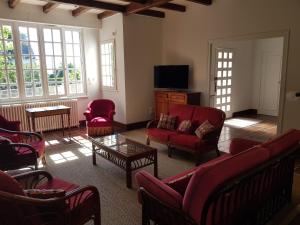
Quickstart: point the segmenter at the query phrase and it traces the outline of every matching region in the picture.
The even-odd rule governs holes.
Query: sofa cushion
[[[195,107],[190,105],[172,104],[170,104],[169,109],[169,114],[175,116],[176,116],[177,120],[176,123],[176,127],[178,127],[180,123],[184,120],[191,120],[194,110]]]
[[[147,131],[148,136],[152,137],[157,140],[164,142],[168,142],[169,140],[170,135],[176,134],[176,131],[167,130],[163,129],[155,128],[149,128]]]
[[[192,150],[195,150],[201,145],[202,141],[201,139],[200,139],[195,135],[180,133],[176,133],[178,134],[172,134],[169,139],[171,144],[174,145],[176,145],[186,147]]]
[[[233,157],[229,154],[223,154],[222,156],[215,158],[204,163],[197,167],[192,168],[185,171],[174,176],[172,176],[162,180],[165,183],[172,188],[178,192],[183,196],[184,196],[186,189],[187,186],[191,178],[196,171],[201,167],[209,167],[213,166],[218,163],[231,157]]]
[[[177,129],[178,132],[186,133],[190,133],[190,131],[192,124],[190,120],[182,120]]]
[[[261,142],[251,140],[240,138],[234,138],[233,140],[232,138],[229,149],[230,154],[234,155],[244,151],[253,147],[257,145],[261,144]]]
[[[145,171],[141,171],[137,173],[135,177],[139,187],[142,187],[151,194],[157,198],[161,201],[170,206],[175,207],[180,209],[182,205],[182,196],[177,192],[167,185],[147,172]]]
[[[176,121],[176,117],[172,115],[169,115],[161,113],[160,117],[157,127],[158,128],[172,130],[176,129],[175,128]]]
[[[24,195],[24,192],[20,184],[13,178],[7,174],[1,171],[0,172],[0,191],[2,191],[14,194],[20,195]]]
[[[196,136],[199,138],[201,138],[215,129],[215,127],[207,120],[203,122],[195,131]]]
[[[269,149],[271,157],[274,157],[291,148],[299,144],[300,138],[300,130],[292,129],[285,133],[269,141],[262,144],[262,146],[268,149]]]
[[[90,127],[101,127],[112,126],[112,121],[106,117],[96,117],[94,118],[90,121],[87,122],[87,126]]]
[[[222,126],[225,118],[225,116],[224,112],[218,109],[209,107],[195,107],[194,114],[193,112],[192,120],[194,124],[194,129],[195,129],[200,125],[207,120],[213,125],[213,126],[218,127]]]
[[[37,186],[37,189],[61,189],[67,192],[69,192],[79,187],[79,186],[65,181],[58,178],[53,178],[53,179],[47,182]]]
[[[246,151],[242,153],[229,158],[228,159],[216,164],[212,167],[205,168],[201,167],[197,170],[191,179],[188,185],[183,201],[183,210],[190,215],[193,219],[199,223],[201,219],[202,209],[203,211],[204,204],[211,193],[220,185],[226,181],[232,179],[238,175],[242,174],[259,165],[269,159],[269,152],[267,149],[260,147],[255,147],[250,151]]]

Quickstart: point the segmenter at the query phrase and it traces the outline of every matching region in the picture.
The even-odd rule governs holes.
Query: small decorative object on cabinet
[[[169,105],[170,104],[183,104],[196,105],[200,105],[200,97],[201,93],[199,92],[188,92],[168,91],[155,91],[155,119],[159,119],[161,113],[168,113]]]

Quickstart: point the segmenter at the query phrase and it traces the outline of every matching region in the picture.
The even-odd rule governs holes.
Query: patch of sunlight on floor
[[[237,118],[239,119],[235,118],[232,118],[234,119],[229,119],[224,122],[225,125],[238,128],[242,128],[254,125],[262,121],[259,120],[251,119]]]
[[[84,148],[80,148],[77,150],[83,154],[83,155],[87,156],[91,156],[92,155],[92,151],[90,149]]]
[[[50,141],[46,141],[46,146],[52,145],[56,145],[61,143],[57,140],[48,140]]]
[[[59,153],[50,155],[51,160],[56,164],[64,163],[65,162],[75,160],[80,158],[74,154],[74,153],[70,151],[66,151],[66,152]]]

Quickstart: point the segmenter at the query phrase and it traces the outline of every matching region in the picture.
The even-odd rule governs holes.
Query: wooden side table
[[[64,124],[63,115],[66,114],[67,114],[68,118],[68,127],[70,130],[70,113],[71,107],[61,105],[57,106],[44,107],[36,108],[29,108],[25,110],[27,118],[29,131],[37,132],[36,131],[35,119],[39,117],[44,117],[57,115],[61,115],[61,122],[63,133],[63,137],[64,135]],[[32,123],[32,127],[31,125]]]

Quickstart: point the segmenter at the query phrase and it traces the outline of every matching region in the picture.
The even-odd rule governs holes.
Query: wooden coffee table
[[[120,134],[115,134],[101,137],[89,137],[89,139],[92,143],[92,147],[93,151],[92,157],[93,165],[96,165],[96,154],[104,158],[113,163],[121,168],[126,171],[126,183],[128,188],[132,188],[132,171],[136,170],[140,168],[145,167],[149,165],[154,164],[154,175],[156,178],[158,174],[157,161],[157,149],[151,147],[137,142],[129,139],[124,136]]]

